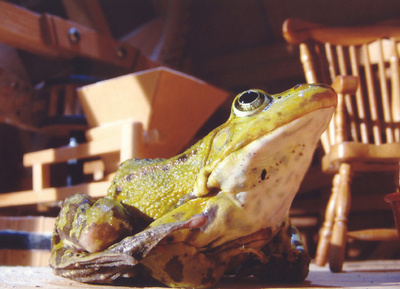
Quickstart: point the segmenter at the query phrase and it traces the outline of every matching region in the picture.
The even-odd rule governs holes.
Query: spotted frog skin
[[[170,159],[141,160],[133,159],[122,163],[109,189],[106,197],[95,201],[89,195],[79,194],[66,198],[56,222],[56,227],[52,240],[52,252],[50,264],[55,274],[82,282],[95,283],[111,283],[120,278],[129,278],[133,285],[140,280],[155,279],[171,287],[213,287],[223,275],[247,276],[252,275],[267,281],[303,281],[308,273],[309,258],[302,245],[297,232],[290,222],[288,214],[291,203],[310,164],[315,148],[320,136],[329,123],[337,102],[336,94],[330,87],[318,84],[296,86],[280,94],[270,95],[260,90],[249,90],[240,94],[234,99],[230,116],[226,123],[215,129],[204,138],[183,153]]]

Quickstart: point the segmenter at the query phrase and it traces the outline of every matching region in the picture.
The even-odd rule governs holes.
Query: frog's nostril
[[[315,84],[310,84],[310,86],[315,86],[320,87],[331,88],[331,86],[326,84],[318,83],[313,83]]]
[[[301,88],[301,84],[297,84],[296,87],[295,85],[293,89],[295,90],[299,88],[300,86]]]

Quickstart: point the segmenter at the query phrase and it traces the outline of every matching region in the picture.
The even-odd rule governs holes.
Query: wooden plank
[[[26,205],[34,204],[47,203],[51,203],[64,200],[68,196],[78,193],[85,193],[95,198],[102,197],[106,195],[108,187],[110,186],[110,179],[105,181],[88,183],[68,187],[54,188],[45,188],[38,192],[34,191],[24,191],[0,194],[0,207],[6,207]]]
[[[121,145],[120,141],[115,139],[110,138],[108,139],[102,139],[97,141],[91,141],[87,143],[79,144],[74,147],[64,147],[47,149],[35,152],[28,153],[24,155],[23,160],[24,166],[29,167],[35,164],[49,164],[60,163],[65,162],[71,159],[81,159],[85,158],[98,156],[102,154],[109,153],[119,152]]]
[[[344,273],[338,274],[331,273],[328,267],[319,267],[311,263],[309,275],[305,281],[298,283],[263,283],[253,278],[241,279],[229,278],[225,278],[218,284],[218,288],[244,288],[248,289],[271,288],[321,288],[325,287],[334,288],[399,288],[400,284],[400,260],[375,260],[377,261],[348,262],[344,264]],[[94,289],[99,287],[99,285],[86,284],[80,283],[54,275],[49,267],[22,267],[2,266],[0,269],[0,279],[2,284],[2,288],[9,289],[46,288],[50,289],[67,288],[83,288]],[[134,284],[126,282],[117,287],[110,285],[104,285],[100,286],[103,289],[123,289],[148,288],[159,289],[166,288],[154,283],[145,284],[141,283],[139,288]]]

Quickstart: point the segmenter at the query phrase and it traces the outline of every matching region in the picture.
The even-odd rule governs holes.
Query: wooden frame
[[[50,186],[50,165],[53,164],[66,162],[72,159],[80,159],[91,158],[105,154],[116,153],[120,153],[120,161],[136,157],[142,157],[141,148],[146,145],[150,145],[158,142],[158,135],[156,131],[148,132],[143,131],[143,124],[133,121],[125,121],[120,129],[124,132],[119,140],[112,138],[99,140],[81,144],[73,147],[65,147],[53,149],[49,149],[25,154],[23,161],[25,167],[32,167],[33,183],[33,189],[29,191],[6,193],[0,195],[0,207],[4,207],[55,202],[62,200],[73,193],[80,192],[88,194],[95,198],[104,196],[110,184],[110,176],[103,181],[87,183],[68,187],[55,188]],[[98,166],[90,172],[94,173]],[[102,168],[100,162],[100,170]]]

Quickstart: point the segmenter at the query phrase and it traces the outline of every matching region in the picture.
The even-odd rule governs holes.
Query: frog
[[[226,276],[237,278],[257,278],[264,282],[301,282],[308,276],[310,259],[298,231],[291,223],[289,213],[292,202],[310,165],[321,135],[328,125],[337,105],[337,95],[330,86],[322,84],[300,84],[281,93],[270,94],[258,89],[251,89],[240,93],[234,98],[228,120],[182,153],[169,159],[132,159],[122,162],[113,179],[105,197],[96,200],[86,194],[78,193],[65,199],[58,215],[51,243],[52,249],[49,263],[55,274],[81,282],[107,284],[127,280],[132,284],[156,281],[171,287],[198,288],[211,288]]]

